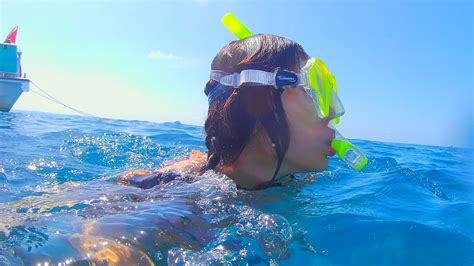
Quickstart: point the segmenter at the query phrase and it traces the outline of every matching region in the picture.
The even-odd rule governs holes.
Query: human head
[[[237,88],[228,90],[210,102],[207,120],[205,121],[206,145],[209,151],[207,169],[215,169],[218,164],[225,165],[233,165],[242,155],[243,151],[262,150],[269,150],[273,152],[275,162],[273,175],[266,178],[271,179],[278,175],[294,172],[303,172],[321,170],[327,166],[327,148],[325,144],[330,141],[334,132],[327,127],[327,121],[321,120],[315,115],[311,100],[302,88],[295,87],[283,90],[277,90],[272,86],[254,86],[247,84]],[[211,70],[217,70],[227,73],[238,73],[246,69],[255,69],[271,72],[279,69],[300,72],[301,67],[305,64],[309,57],[300,45],[283,37],[264,34],[257,34],[241,40],[231,42],[219,51],[212,63]],[[206,96],[219,85],[217,81],[210,79],[206,85],[205,90]],[[284,168],[284,173],[278,172]]]

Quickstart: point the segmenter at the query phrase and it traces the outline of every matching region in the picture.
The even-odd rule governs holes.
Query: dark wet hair
[[[290,134],[285,112],[282,105],[281,94],[283,90],[277,90],[271,86],[260,86],[244,85],[238,88],[231,88],[226,92],[210,102],[207,118],[205,122],[205,130],[206,136],[205,143],[208,149],[208,156],[207,165],[203,168],[203,172],[209,169],[215,169],[219,163],[229,164],[235,162],[256,130],[257,126],[262,128],[270,140],[276,153],[277,165],[272,180],[276,177],[289,146]],[[238,73],[246,69],[256,69],[270,72],[281,69],[299,72],[300,67],[309,57],[301,46],[295,42],[282,37],[263,34],[259,34],[244,39],[231,42],[221,49],[214,59],[210,68],[228,73]],[[209,80],[205,87],[205,94],[207,95],[220,84],[214,80]]]

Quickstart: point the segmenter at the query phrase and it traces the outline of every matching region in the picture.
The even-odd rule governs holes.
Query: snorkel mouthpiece
[[[368,164],[368,159],[364,153],[360,150],[353,144],[346,139],[336,130],[336,137],[331,141],[331,146],[336,152],[339,157],[351,167],[357,171],[359,171]]]
[[[353,144],[346,139],[336,130],[336,138],[331,141],[331,146],[336,152],[339,157],[350,166],[359,172],[368,163],[368,159],[362,151],[360,150]],[[222,19],[222,23],[239,39],[243,39],[252,36],[253,34],[236,16],[231,13],[226,13]],[[329,71],[322,61],[317,59],[322,62],[318,62],[322,69],[330,74],[328,82],[332,84],[322,84],[324,85],[334,87],[334,91],[329,90],[324,93],[319,93],[317,97],[329,96],[329,93],[337,93],[337,89],[335,79],[333,75]],[[312,87],[319,87],[319,79],[314,79],[309,81],[312,83]],[[339,116],[329,125],[334,129],[334,124],[339,123]],[[329,113],[329,105],[327,105],[325,110]],[[325,103],[329,104],[328,98]],[[315,69],[310,71],[317,71],[316,67]],[[314,77],[316,77],[315,73]]]

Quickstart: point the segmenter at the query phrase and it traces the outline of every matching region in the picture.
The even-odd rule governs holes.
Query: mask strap
[[[248,70],[243,70],[239,73],[236,73],[224,76],[220,78],[219,82],[224,85],[236,88],[244,84],[260,85],[264,86],[268,85],[273,86],[275,83],[275,73],[260,70],[256,70],[246,69]]]
[[[230,74],[220,70],[211,70],[210,77],[210,79],[215,81],[220,82],[220,79],[225,76]]]

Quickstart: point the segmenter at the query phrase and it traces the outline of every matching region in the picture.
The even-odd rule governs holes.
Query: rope
[[[99,116],[93,115],[83,111],[77,109],[72,107],[65,104],[48,93],[44,90],[39,87],[35,82],[31,81],[30,81],[36,88],[44,94],[42,94],[36,91],[31,88],[31,91],[39,96],[51,101],[78,113],[85,116],[90,117],[96,118],[100,118]]]

